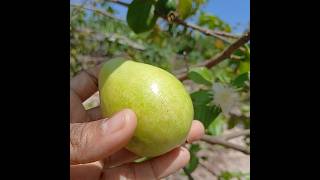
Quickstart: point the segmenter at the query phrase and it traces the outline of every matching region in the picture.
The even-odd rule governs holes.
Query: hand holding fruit
[[[71,179],[116,179],[121,176],[133,177],[137,179],[158,179],[169,175],[186,165],[189,159],[189,153],[184,147],[177,147],[169,152],[144,162],[136,164],[131,162],[139,157],[125,148],[134,135],[137,125],[137,116],[131,109],[125,109],[113,114],[109,119],[103,119],[100,106],[86,111],[81,103],[88,98],[98,90],[98,82],[97,78],[99,74],[100,66],[96,68],[81,72],[71,80],[70,97],[70,161]],[[202,124],[198,121],[193,121],[191,128],[187,137],[187,141],[191,142],[198,139],[203,135],[204,131]]]

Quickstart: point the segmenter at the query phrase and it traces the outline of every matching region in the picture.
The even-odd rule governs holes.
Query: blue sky
[[[214,14],[215,15],[219,17],[226,22],[232,26],[230,27],[235,27],[239,22],[240,26],[236,29],[233,30],[236,32],[241,32],[247,28],[250,20],[250,0],[208,0],[208,2],[203,9],[203,11]]]
[[[248,26],[250,19],[250,0],[208,0],[207,4],[202,8],[203,11],[209,13],[213,14],[217,16],[227,23],[233,28],[233,32],[238,33],[240,33],[244,31]],[[118,13],[117,17],[118,16],[123,19],[125,19],[127,9],[118,5],[113,5],[113,6],[116,10]],[[84,0],[71,0],[71,3],[80,3]],[[132,0],[122,0],[125,2],[129,2]],[[193,19],[192,20],[188,20],[192,22],[195,20]]]

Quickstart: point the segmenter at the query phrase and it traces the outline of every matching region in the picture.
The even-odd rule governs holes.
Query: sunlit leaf
[[[218,180],[250,180],[250,173],[236,172],[222,171],[218,176]]]
[[[239,76],[234,79],[231,83],[232,85],[238,88],[241,88],[246,85],[245,82],[249,80],[248,72],[246,72],[239,75]]]
[[[212,30],[217,29],[222,30],[220,31],[230,32],[231,30],[231,29],[230,25],[229,25],[223,21],[218,17],[214,15],[202,12],[201,12],[199,17],[198,20],[198,24],[201,26],[205,26]]]
[[[194,105],[206,105],[210,102],[212,101],[213,96],[211,91],[207,90],[200,90],[195,92],[194,92],[191,94],[190,95]]]
[[[196,105],[194,108],[195,113],[194,117],[196,118],[194,119],[200,120],[203,124],[205,128],[209,128],[208,127],[216,118],[221,112],[221,109],[219,107],[211,105]]]
[[[222,115],[220,115],[209,125],[207,131],[208,129],[208,134],[212,135],[217,136],[223,133],[223,129],[225,124],[225,122]]]
[[[205,67],[198,67],[190,69],[189,74],[188,72],[188,77],[193,81],[200,84],[211,85],[212,85],[213,76],[212,75],[211,71],[210,71]]]
[[[247,73],[249,70],[250,72],[250,62],[248,61],[241,61],[239,65],[239,72],[240,74]]]
[[[224,49],[224,42],[222,40],[218,39],[214,42],[215,47],[219,49]]]
[[[192,11],[192,0],[179,0],[177,10],[179,14],[179,18],[184,19],[188,17]]]

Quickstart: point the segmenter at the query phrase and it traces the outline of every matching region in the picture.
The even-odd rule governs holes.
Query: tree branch
[[[199,67],[204,66],[210,69],[211,68],[226,59],[230,57],[233,52],[242,46],[247,42],[250,40],[250,32],[248,32],[239,39],[236,41],[223,51],[212,58],[201,63],[197,65],[195,65]],[[177,75],[178,79],[182,81],[186,80],[187,78],[187,72],[184,72],[183,74]]]
[[[77,11],[83,7],[84,5],[85,7],[85,5],[88,1],[89,0],[84,0],[83,3],[77,6],[75,7],[77,8],[72,9],[71,12],[71,21],[75,16],[76,11]]]
[[[214,31],[215,34],[229,38],[237,39],[241,37],[240,35],[237,35],[225,32],[221,31]]]
[[[194,179],[191,174],[187,171],[185,167],[184,166],[183,170],[188,177],[189,180],[194,180]]]
[[[231,143],[227,141],[222,138],[210,136],[209,135],[205,135],[200,139],[203,141],[213,145],[221,145],[227,148],[229,148],[242,152],[246,154],[250,154],[250,149],[246,147],[242,146],[232,143]]]
[[[210,68],[221,62],[223,60],[230,57],[231,54],[236,50],[246,43],[250,40],[250,32],[246,33],[239,39],[232,44],[221,53],[211,59],[210,59],[206,61],[199,65],[202,66],[207,66],[205,67]]]
[[[225,139],[223,140],[228,140],[242,136],[250,135],[250,129],[245,129],[247,130],[238,131],[228,134],[221,136],[221,138]]]
[[[117,0],[105,0],[107,1],[118,4],[123,6],[127,7],[131,4]]]
[[[231,43],[230,40],[229,40],[222,36],[222,34],[225,36],[227,36],[227,33],[223,33],[219,31],[218,33],[214,31],[204,28],[194,24],[188,23],[178,18],[175,18],[174,22],[181,25],[191,29],[196,30],[204,34],[204,35],[211,36],[218,38],[228,43]],[[229,34],[228,35],[233,37],[234,39],[236,36]]]
[[[204,34],[204,35],[211,36],[218,38],[228,43],[231,43],[229,39],[226,38],[230,38],[237,39],[240,37],[229,33],[228,33],[220,31],[213,31],[199,26],[194,24],[188,23],[176,17],[174,20],[175,23],[179,24],[188,28],[190,28],[198,31]],[[117,0],[105,0],[116,4],[118,4],[127,7],[131,4],[124,2]],[[167,21],[169,20],[165,17],[164,17],[160,16]]]
[[[137,43],[134,41],[130,39],[125,36],[123,36],[119,34],[113,33],[114,34],[110,33],[105,32],[105,33],[96,32],[90,29],[75,29],[76,32],[84,32],[89,33],[93,35],[94,35],[95,39],[94,40],[100,39],[100,41],[106,39],[110,42],[114,42],[119,44],[121,45],[125,45],[137,50],[142,51],[146,49],[142,44]]]
[[[217,176],[217,174],[206,166],[203,162],[199,161],[199,164],[205,169],[209,172],[214,176]]]
[[[115,19],[119,21],[123,21],[122,20],[113,15],[109,13],[94,7],[90,7],[82,5],[74,4],[70,4],[71,8],[72,7],[88,10],[93,11],[105,16],[108,17]]]

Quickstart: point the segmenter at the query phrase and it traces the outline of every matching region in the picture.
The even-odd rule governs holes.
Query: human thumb
[[[105,119],[84,123],[74,123],[70,124],[70,164],[79,164],[92,162],[100,160],[105,158],[124,147],[129,141],[133,135],[137,124],[135,113],[132,110],[126,109],[114,115],[114,116],[109,119]]]

